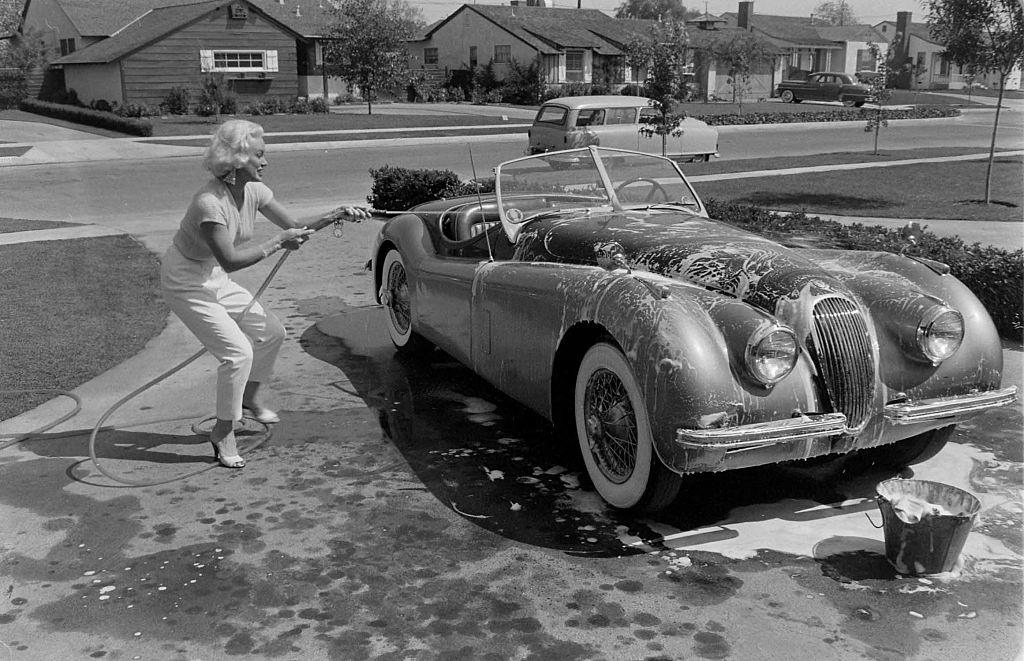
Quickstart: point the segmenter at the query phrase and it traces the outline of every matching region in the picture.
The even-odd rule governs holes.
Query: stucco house
[[[327,10],[319,0],[26,0],[22,13],[21,31],[36,30],[59,56],[50,67],[63,75],[63,87],[74,89],[83,102],[99,100],[158,105],[173,86],[197,91],[208,74],[222,74],[242,102],[270,96],[293,97],[339,93],[344,87],[340,80],[326,78],[320,66],[320,34],[327,23]]]
[[[887,41],[869,25],[830,26],[815,22],[811,16],[802,17],[755,14],[753,1],[739,2],[738,12],[722,14],[727,26],[747,29],[766,38],[778,47],[782,53],[780,61],[782,78],[802,77],[811,72],[824,71],[854,74],[867,71],[875,71],[877,64],[870,52],[869,43],[877,44],[885,55]]]
[[[898,12],[895,21],[883,21],[873,27],[894,48],[894,63],[898,67],[897,86],[912,89],[962,89],[972,82],[996,89],[1000,83],[999,74],[995,72],[980,72],[972,78],[966,75],[963,67],[949,61],[943,54],[945,46],[932,36],[927,23],[912,22],[912,12]],[[1006,81],[1006,89],[1021,89],[1021,70],[1017,66]]]

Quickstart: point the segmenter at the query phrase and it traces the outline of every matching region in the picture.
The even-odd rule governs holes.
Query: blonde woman
[[[220,363],[217,373],[216,419],[210,438],[216,459],[225,467],[240,468],[245,464],[237,449],[233,428],[245,409],[264,424],[278,422],[278,415],[262,405],[259,394],[261,384],[269,380],[286,331],[279,320],[257,302],[241,315],[253,299],[250,293],[231,279],[228,274],[260,262],[280,249],[297,250],[313,231],[298,224],[276,200],[261,178],[267,164],[262,126],[243,120],[228,120],[217,128],[205,153],[204,166],[214,175],[194,196],[162,261],[161,276],[162,291],[169,306]],[[261,243],[252,241],[257,212],[283,230]]]

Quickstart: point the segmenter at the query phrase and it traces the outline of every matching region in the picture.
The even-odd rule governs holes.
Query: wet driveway
[[[961,659],[1007,661],[1018,657],[1021,637],[1021,408],[993,412],[966,425],[942,453],[917,468],[916,476],[968,488],[984,505],[957,572],[928,578],[898,576],[885,559],[874,485],[891,476],[863,466],[837,477],[799,467],[753,469],[692,479],[671,511],[648,520],[609,510],[586,485],[567,438],[442,354],[400,360],[390,348],[379,308],[369,305],[367,277],[351,266],[363,246],[336,249],[324,243],[288,273],[268,297],[292,331],[275,384],[283,415],[269,439],[256,427],[245,470],[215,469],[157,486],[120,489],[88,464],[88,433],[53,435],[0,453],[0,659],[464,659],[468,660],[797,659]],[[160,420],[159,399],[141,401],[131,414],[157,422],[123,426],[102,436],[99,456],[110,471],[135,480],[158,480],[211,466],[206,440],[181,420]],[[183,388],[172,395],[207,407],[202,395]],[[313,277],[340,258],[346,266],[327,279]]]

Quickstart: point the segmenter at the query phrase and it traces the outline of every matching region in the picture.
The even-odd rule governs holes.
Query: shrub
[[[151,136],[153,132],[152,124],[146,120],[123,117],[114,114],[81,107],[53,103],[39,100],[25,99],[18,105],[21,110],[78,123],[145,137]]]
[[[952,273],[973,292],[988,311],[1002,337],[1019,341],[1024,330],[1024,250],[1011,252],[991,246],[984,247],[979,244],[967,245],[957,237],[940,237],[926,231],[910,254],[948,264]],[[802,213],[782,215],[756,207],[720,202],[710,199],[705,202],[711,217],[785,243],[788,238],[810,235],[820,237],[826,247],[847,250],[867,250],[899,253],[906,244],[898,230],[858,224],[847,225]]]
[[[196,111],[200,116],[207,116],[223,114],[234,114],[237,110],[238,102],[237,95],[226,86],[223,74],[208,74],[203,80]]]
[[[27,97],[27,85],[24,74],[21,70],[13,69],[0,69],[0,109],[17,107],[18,103]]]
[[[110,102],[102,99],[95,99],[89,103],[89,107],[95,110],[103,112],[113,112],[113,107]]]
[[[508,103],[530,105],[539,103],[545,86],[540,56],[527,65],[523,65],[513,59],[509,66],[509,70],[502,88],[503,101]]]
[[[585,96],[591,94],[591,86],[589,83],[577,82],[570,82],[562,84],[561,96]]]
[[[171,88],[163,100],[160,105],[161,111],[173,115],[185,115],[189,113],[190,99],[190,92],[185,88],[176,86]]]
[[[154,114],[149,107],[143,104],[136,104],[130,103],[121,105],[116,103],[111,110],[115,115],[122,117],[139,118],[147,117]]]
[[[632,96],[643,96],[643,90],[642,86],[634,83],[630,83],[625,85],[624,85],[620,92],[621,95]]]
[[[291,107],[289,103],[280,97],[271,96],[265,97],[248,105],[245,109],[245,113],[253,115],[268,115],[286,113],[290,111]]]
[[[465,182],[461,181],[456,173],[449,170],[410,169],[386,165],[369,171],[373,181],[370,195],[366,199],[373,208],[388,210],[406,210],[424,202],[468,195],[478,192],[485,193],[495,190],[493,179],[488,180]]]

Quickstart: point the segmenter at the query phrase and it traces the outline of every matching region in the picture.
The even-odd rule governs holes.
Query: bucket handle
[[[883,527],[884,526],[884,522],[880,525],[876,525],[867,512],[863,513],[865,514],[866,518],[868,518],[869,522],[874,528],[878,529]]]

